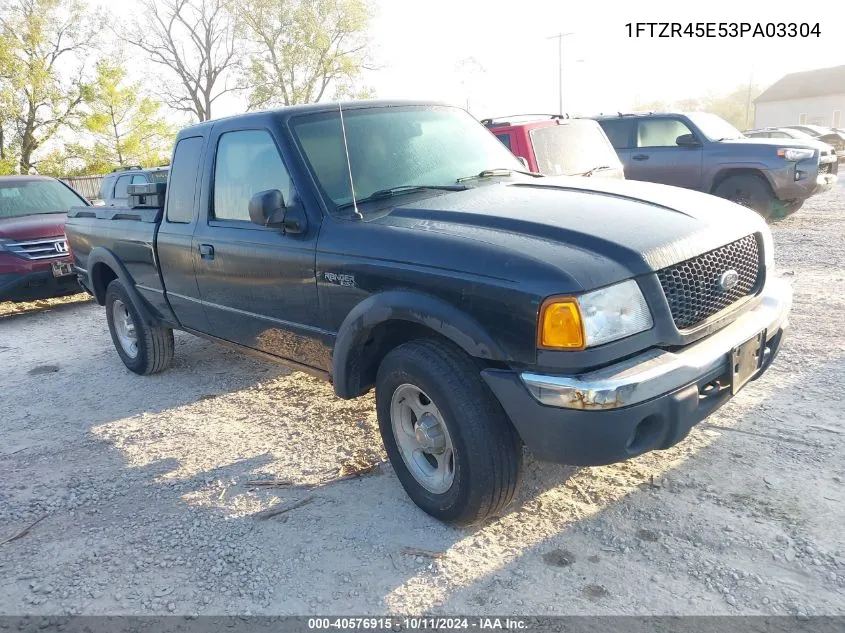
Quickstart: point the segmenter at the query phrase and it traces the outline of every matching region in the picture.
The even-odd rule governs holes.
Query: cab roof
[[[374,100],[361,100],[294,105],[278,108],[245,113],[211,120],[183,128],[179,135],[189,130],[194,133],[206,131],[218,123],[226,121],[237,120],[250,121],[264,119],[270,117],[280,119],[285,123],[292,117],[301,115],[335,111],[340,107],[344,110],[354,110],[372,108],[407,107],[411,106],[426,107],[459,107],[444,102],[411,100]]]

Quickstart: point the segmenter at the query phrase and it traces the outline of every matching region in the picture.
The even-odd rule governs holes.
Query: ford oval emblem
[[[719,287],[724,291],[728,291],[735,287],[739,282],[739,274],[736,270],[730,269],[720,275],[718,282]]]

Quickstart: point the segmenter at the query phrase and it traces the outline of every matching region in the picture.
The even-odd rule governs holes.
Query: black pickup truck
[[[518,489],[524,444],[542,459],[585,465],[605,464],[676,444],[700,421],[769,367],[783,339],[792,295],[788,285],[774,276],[772,238],[764,221],[752,211],[713,196],[655,184],[570,177],[545,178],[522,172],[520,162],[464,110],[438,104],[377,101],[299,106],[204,123],[179,132],[164,200],[163,185],[136,187],[128,208],[81,207],[70,211],[66,229],[80,281],[105,309],[116,351],[129,370],[145,375],[166,369],[174,355],[173,329],[182,330],[331,379],[338,397],[355,398],[375,388],[378,418],[386,449],[400,482],[417,505],[440,520],[465,525],[502,511]]]

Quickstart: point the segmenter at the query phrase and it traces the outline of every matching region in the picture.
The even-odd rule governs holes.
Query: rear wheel
[[[717,196],[730,200],[736,203],[754,210],[766,219],[771,218],[777,207],[777,201],[767,182],[762,177],[748,174],[728,177],[717,186],[713,193]]]
[[[107,289],[105,302],[108,325],[116,351],[128,369],[140,375],[147,375],[161,372],[171,365],[174,352],[174,341],[172,329],[161,326],[152,326],[146,323],[136,309],[125,288],[120,280],[112,280]]]
[[[418,340],[401,345],[387,354],[379,368],[376,383],[376,395],[379,424],[386,449],[396,474],[410,498],[423,510],[439,520],[456,525],[469,525],[498,513],[510,503],[519,485],[522,463],[522,449],[520,440],[503,410],[481,379],[478,369],[469,357],[449,344],[434,340]]]

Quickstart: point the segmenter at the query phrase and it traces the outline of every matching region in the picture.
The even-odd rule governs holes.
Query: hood
[[[734,144],[746,146],[749,145],[760,145],[781,147],[788,148],[801,148],[809,146],[815,147],[819,142],[824,145],[828,144],[810,138],[804,139],[782,138],[761,138],[741,137],[743,138],[732,139],[716,142],[720,145],[727,145]]]
[[[65,213],[55,213],[53,214],[39,214],[6,218],[0,217],[0,239],[11,239],[19,241],[64,236],[64,226],[67,217]]]
[[[745,138],[719,142],[722,144],[734,143],[735,142],[743,144],[747,141],[752,141],[756,144],[760,144],[780,147],[795,148],[809,147],[823,151],[830,151],[834,149],[832,145],[814,138],[809,137],[800,139],[788,138]]]
[[[419,232],[435,233],[450,237],[444,244],[454,253],[463,241],[469,250],[458,256],[462,267],[477,268],[476,273],[522,282],[527,279],[555,278],[557,282],[566,281],[558,292],[589,290],[670,266],[756,232],[768,232],[765,222],[754,212],[720,198],[679,188],[636,181],[556,177],[533,180],[483,185],[471,190],[439,195],[398,207],[372,222]],[[396,259],[442,267],[442,250],[429,244],[415,245],[394,235],[384,249],[396,251]]]

